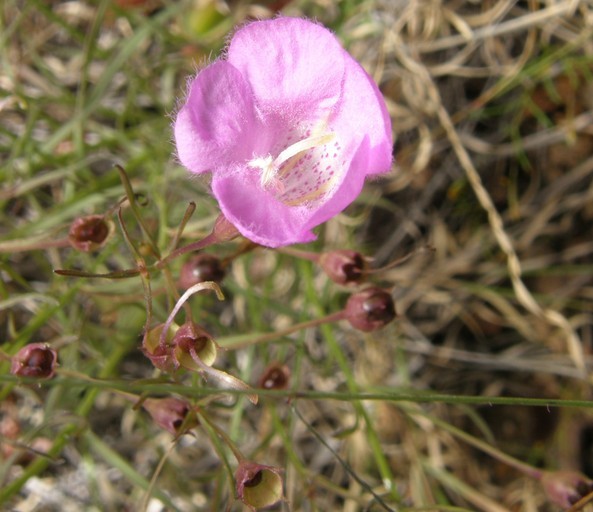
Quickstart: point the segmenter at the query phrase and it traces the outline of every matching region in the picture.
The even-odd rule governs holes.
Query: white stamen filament
[[[331,132],[326,134],[309,137],[294,144],[282,151],[274,161],[274,165],[278,168],[285,162],[294,156],[298,155],[300,153],[316,147],[322,146],[329,143],[335,139],[335,133]]]
[[[331,132],[320,135],[315,135],[299,141],[286,148],[274,160],[270,154],[266,157],[253,159],[248,163],[252,167],[257,168],[262,170],[261,178],[260,180],[262,187],[269,185],[276,177],[280,168],[284,163],[310,149],[328,144],[334,140],[336,136],[334,132]]]

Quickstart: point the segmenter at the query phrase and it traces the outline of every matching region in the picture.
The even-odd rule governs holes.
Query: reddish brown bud
[[[155,423],[172,434],[177,435],[181,434],[197,425],[198,421],[194,412],[187,401],[171,397],[169,398],[149,398],[143,401],[142,405],[146,411],[150,414]]]
[[[235,475],[237,497],[247,506],[252,510],[271,506],[277,503],[283,499],[283,486],[279,468],[257,464],[258,463],[247,461],[241,461]]]
[[[113,231],[113,224],[105,219],[103,215],[91,215],[75,219],[70,227],[69,234],[69,241],[72,247],[84,252],[89,252],[97,249],[103,246]]]
[[[179,285],[181,289],[186,289],[200,282],[211,281],[218,283],[222,281],[225,276],[225,271],[221,264],[221,260],[212,254],[198,254],[193,256],[182,266],[179,279]]]
[[[555,472],[547,472],[542,475],[541,482],[545,492],[549,499],[554,503],[562,507],[568,508],[593,491],[593,481],[581,473],[574,471],[557,471]]]
[[[53,377],[57,363],[57,352],[44,343],[33,343],[24,347],[12,358],[11,371],[12,374],[24,377],[30,377],[42,379],[48,379]]]
[[[376,287],[372,287],[353,294],[349,298],[345,308],[346,318],[354,328],[366,332],[370,332],[382,328],[392,321],[396,316],[395,306],[391,295],[386,291]]]
[[[350,250],[336,250],[321,254],[319,258],[319,264],[331,280],[339,284],[344,285],[354,284],[361,281],[364,276],[364,272],[366,265],[364,258],[360,253]]]
[[[288,387],[291,373],[287,366],[276,362],[269,365],[264,371],[259,380],[258,386],[263,389],[278,390],[286,389]]]

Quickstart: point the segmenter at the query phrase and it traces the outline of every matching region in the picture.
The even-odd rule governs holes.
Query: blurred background
[[[125,390],[137,397],[179,395],[204,410],[249,459],[281,468],[286,499],[272,510],[317,511],[418,510],[557,511],[539,471],[578,471],[593,478],[593,418],[589,410],[593,312],[593,1],[355,0],[200,1],[114,0],[95,1],[5,0],[0,7],[0,346],[3,356],[0,394],[0,509],[17,511],[244,510],[234,496],[232,472],[236,464],[224,442],[203,425],[176,440],[122,394]],[[175,158],[170,124],[190,76],[221,52],[237,24],[280,15],[312,17],[331,29],[381,87],[393,122],[395,163],[391,174],[368,184],[357,202],[318,230],[319,239],[305,250],[353,249],[371,258],[368,280],[391,291],[399,317],[383,330],[364,334],[341,322],[282,336],[283,329],[342,309],[350,290],[331,282],[314,263],[277,251],[255,249],[241,255],[241,242],[231,242],[214,251],[229,261],[221,303],[212,294],[191,298],[193,316],[228,350],[219,352],[216,366],[256,387],[269,364],[284,364],[289,371],[287,389],[252,406],[243,395],[213,393],[198,375],[169,380],[159,376],[139,349],[146,319],[145,292],[141,278],[111,279],[57,276],[56,268],[99,274],[134,268],[139,257],[151,258],[145,233],[163,254],[171,246],[190,200],[197,206],[182,235],[186,244],[208,234],[219,211],[206,182],[188,177]],[[9,357],[28,342],[46,342],[59,351],[58,377],[39,385],[26,384],[9,374]],[[98,250],[83,253],[67,243],[70,223],[86,215],[108,215],[113,223],[114,235]],[[154,319],[164,322],[173,304],[167,287],[178,279],[184,257],[151,278]],[[124,234],[114,213],[126,192],[115,164],[124,167],[137,199],[136,209],[123,207]],[[242,341],[275,330],[276,340],[239,346]]]

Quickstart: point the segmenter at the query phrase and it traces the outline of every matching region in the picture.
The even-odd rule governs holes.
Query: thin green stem
[[[285,329],[268,333],[253,336],[251,335],[228,338],[231,342],[226,342],[223,340],[219,340],[220,346],[230,350],[235,350],[244,348],[255,345],[266,343],[302,330],[307,329],[325,324],[339,321],[345,318],[345,311],[338,311],[323,317],[295,324]],[[238,340],[233,342],[232,340]]]
[[[501,451],[489,444],[459,429],[440,419],[433,416],[429,416],[412,410],[405,406],[401,406],[412,417],[420,415],[429,418],[430,421],[441,429],[446,431],[458,438],[471,445],[501,462],[510,466],[516,469],[522,473],[528,476],[538,480],[542,477],[543,473],[542,471],[511,456]]]
[[[0,253],[8,253],[23,252],[37,250],[43,250],[51,248],[62,248],[70,245],[69,239],[67,237],[58,239],[53,239],[44,237],[42,238],[34,238],[4,241],[0,243]]]
[[[361,479],[339,455],[331,447],[310,423],[305,420],[294,403],[292,408],[301,421],[317,439],[323,445],[328,449],[348,474],[358,483],[373,496],[380,506],[389,512],[392,512],[392,510],[372,488],[368,483]]]
[[[318,263],[320,258],[320,254],[293,248],[294,247],[283,247],[276,249],[277,252],[291,256],[303,259],[314,262],[314,263]]]
[[[144,297],[144,301],[146,309],[145,332],[149,331],[152,321],[153,311],[151,286],[149,273],[145,271],[146,267],[145,262],[139,250],[137,249],[128,233],[126,226],[123,220],[121,207],[119,207],[117,215],[121,230],[125,240],[130,250],[134,255],[136,259],[137,265],[143,286]]]
[[[160,259],[156,264],[152,267],[156,269],[161,269],[173,260],[180,256],[189,252],[194,252],[215,244],[219,242],[218,237],[213,233],[211,233],[204,238],[198,241],[194,242],[182,247],[175,250],[164,258]]]
[[[202,409],[198,409],[198,414],[209,426],[223,441],[231,451],[236,459],[238,463],[240,463],[245,460],[246,460],[244,456],[227,434],[206,415]]]
[[[366,436],[375,460],[379,474],[384,482],[391,483],[395,481],[392,471],[383,451],[380,441],[374,428],[374,423],[360,401],[354,400],[352,404],[358,416],[364,419],[366,426]],[[348,390],[352,393],[358,393],[358,385],[348,361],[343,351],[333,333],[330,325],[324,325],[321,329],[322,334],[327,343],[330,356],[336,361],[346,380]],[[310,267],[305,265],[301,265],[301,271],[305,274],[309,274],[305,282],[309,284],[305,292],[307,297],[312,305],[321,311],[322,307],[320,303],[318,295],[311,285],[312,279]],[[390,494],[396,502],[400,502],[401,498],[396,488],[392,485],[389,489]]]
[[[151,250],[156,257],[160,259],[160,253],[146,225],[138,208],[136,200],[136,195],[133,190],[131,183],[124,169],[119,165],[115,165],[118,171],[132,212],[142,231],[144,238],[149,245]]]
[[[191,217],[195,211],[196,207],[196,202],[190,202],[179,225],[174,237],[171,243],[169,252],[174,251],[177,247],[177,246],[185,228]]]
[[[70,269],[55,269],[53,272],[58,275],[66,277],[91,278],[123,279],[137,276],[141,274],[141,270],[137,268],[135,269],[129,269],[105,273],[94,273],[80,270]]]

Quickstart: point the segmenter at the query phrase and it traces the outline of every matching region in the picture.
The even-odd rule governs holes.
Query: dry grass
[[[284,468],[286,501],[275,510],[396,510],[555,511],[539,484],[518,461],[546,470],[580,470],[593,478],[593,422],[588,409],[593,328],[593,131],[593,4],[589,1],[559,1],[367,0],[270,2],[287,14],[314,16],[333,29],[382,87],[392,117],[396,144],[396,168],[390,177],[368,185],[358,203],[323,228],[314,249],[354,247],[373,258],[373,280],[394,291],[399,319],[383,331],[362,336],[344,324],[325,326],[221,354],[216,365],[254,385],[268,362],[282,361],[293,371],[289,390],[253,406],[242,397],[215,393],[195,376],[174,383],[154,379],[149,363],[137,349],[145,318],[142,283],[138,278],[121,281],[64,278],[53,274],[55,267],[104,272],[133,267],[134,261],[120,235],[97,255],[82,255],[57,244],[73,217],[109,210],[124,194],[113,163],[125,165],[134,187],[149,203],[139,208],[157,247],[165,253],[189,200],[201,199],[184,235],[188,241],[206,234],[217,212],[201,183],[189,182],[173,160],[168,124],[185,79],[198,63],[219,50],[225,33],[248,16],[270,14],[268,7],[247,2],[183,2],[166,8],[156,0],[135,8],[99,3],[7,0],[3,5],[0,39],[0,206],[0,323],[8,354],[29,341],[47,341],[60,350],[62,374],[42,387],[28,387],[3,374],[0,430],[3,440],[0,496],[5,510],[239,510],[228,472],[235,464],[227,447],[204,426],[175,442],[117,392],[182,395],[195,401],[248,457]],[[235,259],[224,286],[226,302],[207,297],[191,299],[195,315],[227,347],[242,341],[235,336],[280,330],[339,309],[346,295],[311,264],[276,252],[258,250]],[[170,310],[166,274],[152,279],[154,315],[163,322]],[[129,207],[123,215],[134,242],[143,238]],[[230,243],[222,251],[231,255],[239,246]],[[173,280],[179,271],[178,261],[170,267]]]

